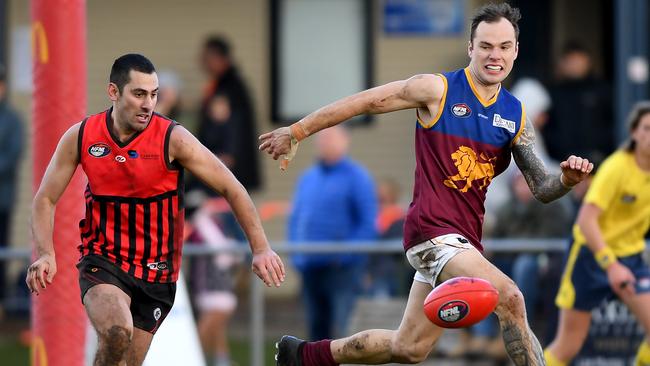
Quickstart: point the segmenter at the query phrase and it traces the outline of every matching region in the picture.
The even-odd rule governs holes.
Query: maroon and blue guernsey
[[[481,240],[485,197],[491,180],[506,169],[511,160],[511,147],[523,130],[525,115],[522,103],[502,87],[492,99],[485,101],[480,97],[473,82],[468,68],[440,75],[445,83],[445,89],[437,115],[430,121],[422,120],[418,114],[415,145],[416,155],[416,167],[413,200],[409,208],[404,228],[404,245],[406,250],[420,243],[441,235],[456,233],[463,235],[478,249],[482,250]]]

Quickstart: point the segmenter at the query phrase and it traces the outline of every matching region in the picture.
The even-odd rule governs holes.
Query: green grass
[[[0,338],[0,364],[5,365],[18,366],[29,365],[29,349],[19,343],[17,339],[11,338]],[[251,365],[250,350],[251,345],[249,340],[231,339],[230,343],[232,359],[235,365],[242,366]],[[275,352],[274,341],[270,340],[265,343],[265,366],[274,366],[275,364],[273,356]]]
[[[250,351],[251,345],[250,340],[231,339],[229,343],[231,350],[231,358],[236,365],[239,366],[251,365]],[[265,344],[265,352],[264,354],[265,366],[275,366],[274,353],[275,355],[275,340],[267,340]]]
[[[29,349],[19,343],[17,339],[11,338],[2,338],[0,341],[0,358],[2,365],[9,365],[14,366],[29,365]]]

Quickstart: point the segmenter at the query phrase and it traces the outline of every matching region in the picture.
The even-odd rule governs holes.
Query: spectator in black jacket
[[[260,185],[255,119],[252,101],[246,86],[231,58],[231,48],[228,42],[222,37],[212,36],[207,39],[204,45],[201,57],[202,67],[210,79],[206,87],[200,111],[198,131],[197,135],[199,140],[224,162],[248,191],[257,189]]]
[[[549,122],[543,130],[543,134],[549,154],[555,160],[562,161],[572,154],[588,157],[590,161],[602,161],[604,157],[610,154],[615,149],[613,113],[613,103],[611,86],[605,81],[596,77],[593,72],[591,56],[585,48],[577,43],[569,43],[564,48],[558,64],[558,82],[550,88],[552,103]]]

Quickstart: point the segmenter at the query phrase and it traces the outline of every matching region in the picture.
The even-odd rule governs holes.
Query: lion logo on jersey
[[[460,146],[457,151],[451,154],[451,156],[458,171],[458,174],[449,177],[444,182],[445,186],[458,190],[461,192],[466,192],[471,188],[474,181],[480,182],[478,188],[482,189],[488,186],[495,174],[493,161],[495,161],[497,157],[489,158],[483,153],[478,156],[472,148],[465,146]],[[466,183],[460,188],[457,183],[462,181]]]

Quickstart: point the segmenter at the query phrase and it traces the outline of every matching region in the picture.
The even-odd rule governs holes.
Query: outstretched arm
[[[41,290],[46,288],[47,283],[51,283],[57,271],[53,241],[53,219],[55,206],[71,179],[77,167],[79,160],[77,147],[80,122],[67,130],[60,140],[55,152],[47,168],[40,186],[34,198],[32,206],[31,228],[36,252],[38,258],[28,269],[26,280],[27,285],[30,290],[38,295]]]
[[[440,76],[428,74],[414,76],[406,80],[397,81],[363,91],[336,101],[315,111],[289,127],[283,127],[260,136],[260,144],[259,149],[268,153],[276,160],[283,154],[288,161],[295,153],[297,142],[323,129],[336,125],[356,116],[364,114],[379,114],[394,111],[415,108],[427,109],[430,115],[435,115],[444,92],[444,82]]]
[[[543,161],[535,154],[535,140],[536,140],[534,128],[530,120],[526,119],[523,131],[513,145],[512,152],[515,161],[525,178],[533,194],[537,200],[546,203],[550,202],[566,194],[573,186],[586,178],[593,168],[593,164],[586,159],[572,155],[566,160],[560,163],[562,171],[561,175],[551,174],[546,170]]]
[[[269,286],[274,283],[278,287],[284,279],[285,273],[284,266],[280,258],[270,247],[262,227],[260,219],[253,203],[246,190],[225,165],[194,137],[191,133],[181,126],[175,126],[172,131],[169,144],[169,156],[172,161],[177,161],[198,178],[220,194],[228,201],[239,223],[242,227],[249,241],[253,256],[253,271]]]

